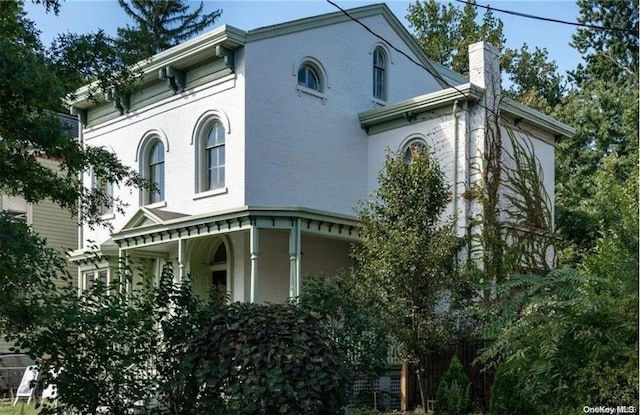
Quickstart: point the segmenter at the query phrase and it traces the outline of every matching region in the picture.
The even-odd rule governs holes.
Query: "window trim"
[[[372,85],[373,89],[372,94],[374,99],[383,102],[387,102],[388,80],[388,56],[385,50],[380,46],[376,46],[372,53]],[[376,58],[379,54],[382,60],[382,65],[378,65],[376,62]],[[377,77],[377,73],[382,78],[381,82],[378,82]],[[380,90],[377,96],[378,89],[378,85]]]
[[[412,144],[416,143],[422,145],[426,150],[429,154],[433,154],[433,149],[428,143],[424,136],[420,135],[413,135],[402,141],[403,142],[400,147],[400,151],[404,160],[406,164],[408,161],[406,157],[406,154]]]
[[[163,181],[161,191],[161,200],[153,200],[150,191],[145,189],[140,189],[139,196],[141,206],[147,206],[161,204],[166,204],[166,183],[167,159],[166,155],[169,151],[169,144],[164,133],[160,130],[149,130],[139,142],[136,154],[136,160],[139,165],[139,171],[143,178],[150,179],[150,163],[151,151],[156,144],[162,145],[163,171],[162,177]]]
[[[296,86],[296,90],[299,96],[303,93],[318,97],[326,101],[326,94],[330,86],[328,80],[327,74],[322,64],[316,59],[310,56],[305,56],[297,61],[294,65],[292,74],[295,78]],[[318,89],[312,89],[304,85],[300,85],[298,81],[298,74],[300,69],[305,66],[309,67],[316,75],[318,79]]]
[[[228,169],[228,154],[231,130],[228,117],[223,111],[215,110],[210,110],[201,115],[198,119],[192,135],[191,145],[195,145],[194,152],[195,161],[194,164],[194,200],[227,193]],[[224,141],[223,145],[225,154],[224,173],[224,181],[221,187],[210,188],[208,181],[208,165],[206,145],[209,134],[212,129],[216,124],[220,125],[221,130],[224,134]]]

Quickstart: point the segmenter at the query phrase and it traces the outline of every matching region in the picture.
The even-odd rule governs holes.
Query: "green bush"
[[[448,369],[438,383],[434,413],[437,415],[464,415],[472,412],[472,404],[470,390],[471,383],[460,361],[454,356]]]
[[[333,415],[339,413],[343,405],[348,382],[344,365],[334,344],[322,328],[318,315],[307,312],[293,304],[262,305],[242,303],[236,303],[228,305],[212,303],[211,307],[203,313],[199,332],[187,351],[187,356],[194,362],[194,374],[200,387],[197,403],[196,413],[241,415],[301,414]]]
[[[527,414],[534,415],[539,413],[539,405],[535,405],[531,402],[526,393],[522,393],[523,388],[521,382],[523,381],[518,376],[505,370],[506,366],[503,365],[498,367],[491,390],[490,407],[491,413],[496,415],[521,414]]]

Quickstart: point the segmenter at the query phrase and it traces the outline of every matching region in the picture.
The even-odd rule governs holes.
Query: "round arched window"
[[[410,163],[412,160],[415,154],[421,154],[428,150],[427,144],[423,141],[419,139],[414,139],[409,142],[405,147],[403,156],[405,163]]]
[[[298,85],[306,88],[320,92],[321,88],[320,77],[319,79],[318,72],[310,64],[306,63],[301,65],[298,71]]]

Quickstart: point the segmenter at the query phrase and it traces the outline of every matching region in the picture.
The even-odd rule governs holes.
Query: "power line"
[[[574,22],[567,21],[528,14],[509,10],[501,9],[489,6],[482,5],[464,0],[455,0],[461,3],[486,9],[491,11],[495,11],[520,17],[544,21],[548,22],[557,23],[593,29],[605,31],[613,31],[622,32],[634,35],[637,37],[638,35],[634,30],[614,27],[607,27],[596,25]]]
[[[455,86],[451,84],[436,70],[434,70],[435,74],[427,67],[397,47],[380,35],[375,32],[358,19],[354,17],[347,11],[331,0],[326,0],[327,2],[335,7],[351,20],[357,23],[368,32],[385,43],[391,48],[405,57],[413,63],[426,71],[449,87],[453,89],[464,97],[465,93]],[[480,103],[477,104],[482,107],[494,115],[497,115],[494,110],[488,108]]]

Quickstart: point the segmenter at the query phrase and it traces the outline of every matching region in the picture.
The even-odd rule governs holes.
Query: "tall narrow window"
[[[105,198],[101,204],[100,209],[100,214],[105,215],[113,213],[113,185],[106,180],[103,179],[98,181],[98,185],[101,192]]]
[[[386,58],[384,52],[379,47],[374,50],[373,55],[373,94],[374,98],[381,100],[386,100],[386,90],[385,85],[386,81],[385,77],[386,65]]]
[[[149,192],[148,202],[149,204],[159,202],[164,200],[164,184],[165,180],[164,171],[164,147],[161,141],[157,140],[150,147],[148,155],[148,179],[157,185],[157,189]]]
[[[224,187],[225,183],[225,133],[224,128],[220,122],[215,122],[209,132],[205,144],[206,169],[207,167],[205,191]]]

